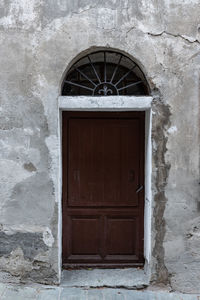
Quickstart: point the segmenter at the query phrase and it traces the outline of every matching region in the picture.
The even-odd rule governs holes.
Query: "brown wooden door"
[[[144,112],[63,112],[63,265],[90,266],[122,266],[126,265],[139,266],[143,264],[144,210],[144,188]]]

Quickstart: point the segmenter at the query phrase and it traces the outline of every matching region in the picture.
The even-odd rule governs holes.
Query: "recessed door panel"
[[[68,193],[68,206],[137,206],[138,202],[138,194],[135,193],[139,183],[139,147],[140,142],[139,129],[140,124],[138,119],[133,120],[91,119],[73,119],[69,121],[69,138]]]
[[[101,218],[97,218],[90,216],[85,216],[83,217],[72,217],[71,220],[71,254],[76,255],[82,255],[80,254],[87,255],[93,255],[98,254],[99,249],[100,245],[100,227],[99,220]]]
[[[135,254],[135,252],[137,244],[137,223],[135,218],[131,217],[124,218],[126,217],[118,216],[120,217],[111,218],[109,217],[107,221],[107,233],[106,237],[107,253],[109,255],[131,255]]]

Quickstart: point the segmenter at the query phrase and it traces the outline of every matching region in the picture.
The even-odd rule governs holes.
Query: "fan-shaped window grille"
[[[148,95],[148,85],[143,73],[137,64],[129,58],[123,54],[111,51],[99,51],[91,54],[87,55],[76,62],[70,69],[65,77],[62,89],[62,95],[73,95],[71,96],[80,95],[104,96],[117,95]]]

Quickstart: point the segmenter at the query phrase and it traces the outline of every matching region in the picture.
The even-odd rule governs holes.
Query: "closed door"
[[[85,266],[114,267],[127,265],[134,266],[142,266],[144,261],[143,253],[144,221],[144,112],[63,112],[63,237],[63,266]]]

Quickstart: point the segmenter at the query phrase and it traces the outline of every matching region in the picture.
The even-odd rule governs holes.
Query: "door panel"
[[[138,203],[138,196],[135,192],[138,186],[139,180],[138,176],[139,162],[138,158],[139,154],[139,120],[127,120],[81,119],[73,119],[69,121],[69,151],[68,202],[69,206],[136,206]]]
[[[144,184],[144,113],[132,112],[111,113],[79,112],[63,112],[63,119],[63,262],[66,266],[71,264],[82,265],[117,266],[125,264],[136,265],[141,265],[144,260],[143,255],[144,189],[137,193],[137,189]]]
[[[100,246],[100,218],[96,218],[92,216],[85,216],[83,217],[73,217],[71,220],[71,240],[72,254],[76,255],[79,254],[87,255],[92,254],[98,254],[98,253]]]
[[[131,255],[135,254],[135,252],[137,240],[136,234],[137,230],[137,224],[135,219],[133,218],[127,218],[120,216],[119,217],[111,218],[109,217],[107,220],[107,233],[106,237],[107,253],[109,255],[118,255],[122,254],[127,255]]]

